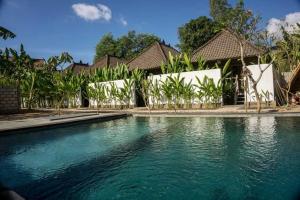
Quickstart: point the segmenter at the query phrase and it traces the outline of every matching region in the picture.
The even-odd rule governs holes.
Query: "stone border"
[[[123,118],[127,117],[132,115],[125,113],[113,113],[107,115],[87,116],[58,120],[51,121],[45,122],[45,123],[21,126],[17,126],[12,128],[6,129],[0,129],[0,137],[3,136],[11,134],[23,133],[24,131],[33,130],[35,131],[50,127],[55,127],[53,128],[60,127],[64,127],[69,126],[73,124],[80,124],[86,122],[101,122],[106,121]]]
[[[295,113],[289,112],[291,113],[263,113],[259,114],[255,113],[176,113],[159,113],[161,114],[153,113],[149,114],[141,113],[133,113],[131,114],[135,117],[218,117],[218,118],[222,117],[226,118],[247,117],[268,117],[272,116],[277,117],[300,117],[300,113]]]

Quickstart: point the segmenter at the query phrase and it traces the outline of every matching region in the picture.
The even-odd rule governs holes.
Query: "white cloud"
[[[79,4],[74,4],[73,3],[72,8],[77,15],[82,18],[88,21],[100,20],[102,19],[106,21],[110,21],[112,17],[112,13],[111,9],[107,6],[102,4],[92,5],[81,3],[77,3]]]
[[[292,31],[294,28],[296,24],[296,23],[300,23],[300,12],[297,12],[293,13],[287,14],[283,20],[278,19],[274,18],[272,18],[270,19],[266,28],[267,30],[270,34],[274,34],[275,36],[280,38],[281,36],[281,27],[283,27],[288,31]]]
[[[121,16],[120,21],[123,26],[127,26],[128,24],[127,19],[126,21],[124,17],[122,17]]]

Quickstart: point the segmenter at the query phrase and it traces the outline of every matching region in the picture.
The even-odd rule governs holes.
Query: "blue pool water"
[[[184,199],[280,199],[287,200],[300,198],[300,118],[290,118],[260,117],[240,118],[156,117],[130,117],[124,119],[58,128],[0,137],[0,182],[12,188],[22,195],[30,199],[149,199],[161,199],[165,200]]]

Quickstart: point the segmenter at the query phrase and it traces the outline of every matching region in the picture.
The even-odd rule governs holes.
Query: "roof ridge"
[[[237,36],[241,38],[241,39],[245,41],[245,44],[247,44],[253,48],[258,51],[264,51],[257,46],[248,40],[244,38],[241,37],[241,34],[237,33],[236,33],[231,29],[227,28],[223,29],[233,35],[237,34]]]
[[[161,43],[157,42],[156,42],[159,48],[159,50],[161,53],[164,61],[166,62],[168,59],[166,55],[165,54],[164,50],[163,50],[161,45],[163,45]]]
[[[225,32],[225,29],[223,29],[223,30],[219,32],[215,35],[209,40],[205,43],[199,47],[195,50],[193,51],[192,56],[192,58],[195,54],[197,52],[202,49],[209,44],[218,37],[224,32]]]
[[[142,51],[137,55],[128,61],[126,64],[127,65],[137,58],[143,54],[148,50],[155,45],[157,45],[154,43],[158,42],[156,40],[153,44],[144,49],[142,50],[144,51]]]

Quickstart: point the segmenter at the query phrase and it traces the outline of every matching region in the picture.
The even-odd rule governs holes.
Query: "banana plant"
[[[193,86],[192,81],[190,81],[190,82],[183,85],[182,91],[182,95],[184,100],[185,106],[186,108],[190,108],[191,104],[191,102],[193,98],[195,95],[194,87]]]
[[[133,92],[132,92],[134,84],[134,80],[130,78],[131,79],[124,79],[124,83],[123,88],[120,89],[123,94],[126,105],[127,103],[127,108],[131,107],[130,106],[130,102],[133,96]]]
[[[53,86],[52,95],[54,98],[55,106],[58,111],[59,116],[60,114],[60,110],[63,102],[66,98],[68,89],[67,87],[68,87],[66,83],[66,79],[62,73],[63,72],[55,72],[53,76]]]
[[[161,60],[161,65],[160,66],[162,73],[163,74],[164,74],[168,73],[167,69],[167,65],[162,61]]]
[[[125,100],[124,91],[123,92],[120,88],[120,90],[116,90],[118,91],[116,95],[116,97],[118,101],[119,102],[121,107],[123,106]]]
[[[95,103],[97,100],[97,90],[95,89],[96,88],[90,85],[88,85],[86,89],[87,94],[90,100],[94,101]],[[91,103],[90,101],[90,105],[91,107]]]
[[[191,71],[194,71],[194,67],[192,63],[190,58],[189,57],[185,52],[183,55],[183,59],[182,63],[185,67],[185,71],[189,71],[187,72]]]
[[[183,90],[184,80],[185,79],[180,77],[180,73],[178,73],[177,76],[173,77],[170,76],[169,78],[171,82],[173,88],[174,96],[174,101],[175,109],[179,107],[180,100],[182,96]]]
[[[200,56],[197,60],[198,66],[198,70],[206,70],[207,68],[206,62],[204,58]]]
[[[270,102],[271,96],[272,95],[267,89],[266,91],[262,90],[261,91],[261,97],[264,97],[265,103],[267,106],[270,106]]]
[[[204,104],[208,105],[212,104],[216,106],[216,105],[220,103],[222,95],[222,85],[220,80],[218,83],[219,84],[215,84],[212,78],[207,78],[209,77],[205,76],[202,81],[197,77],[196,77],[198,84],[194,85],[199,89],[197,96],[201,96],[204,97],[200,99],[202,99]],[[199,91],[200,91],[202,92],[199,93]]]
[[[26,76],[25,78],[21,79],[20,84],[21,94],[26,102],[27,107],[30,111],[32,109],[32,105],[34,101],[36,96],[35,95],[38,89],[37,86],[37,76],[38,78],[37,71],[35,70],[30,71],[32,72],[26,72],[24,76]]]
[[[117,64],[116,69],[115,67],[112,71],[113,76],[113,80],[127,79],[129,76],[129,72],[128,68],[126,64]]]
[[[173,86],[168,76],[167,79],[164,81],[160,81],[161,83],[161,88],[163,96],[167,99],[167,108],[170,109],[171,107],[171,103],[173,95]]]
[[[110,89],[109,91],[111,99],[114,101],[114,108],[116,108],[116,105],[118,97],[118,92],[119,92],[117,87],[115,83],[114,82],[110,82]]]
[[[221,68],[221,77],[220,82],[222,89],[223,94],[222,95],[224,100],[228,98],[230,99],[234,94],[235,90],[235,82],[233,78],[232,77],[232,71],[230,68],[231,61],[229,58],[222,68],[217,65],[217,68]]]
[[[150,88],[151,99],[152,101],[152,106],[153,106],[157,105],[158,109],[160,107],[161,97],[161,90],[160,85],[157,79],[154,82],[153,80]]]
[[[196,78],[196,79],[198,83],[198,84],[195,85],[196,88],[203,93],[202,98],[204,104],[205,104],[209,103],[210,99],[210,89],[208,83],[209,85],[208,81],[209,83],[209,78],[206,76],[205,75],[202,81],[197,77]]]
[[[168,55],[168,60],[166,65],[163,61],[161,64],[161,69],[163,73],[179,73],[184,71],[185,69],[185,67],[182,60],[182,54],[173,56],[171,52],[169,52]]]
[[[145,79],[141,81],[141,90],[143,101],[144,101],[146,106],[150,113],[151,108],[150,110],[149,101],[149,93],[151,86],[151,84],[149,80],[147,79]]]
[[[203,98],[205,95],[204,91],[200,89],[199,89],[195,91],[195,96],[199,101],[199,107],[201,110],[204,100],[203,102]]]
[[[99,114],[99,108],[102,107],[103,107],[103,103],[105,102],[106,98],[106,93],[107,87],[102,83],[96,82],[98,83],[94,83],[94,85],[96,92],[96,101],[97,111]]]

